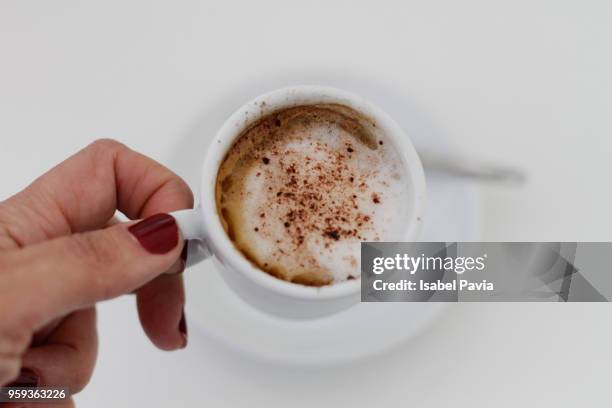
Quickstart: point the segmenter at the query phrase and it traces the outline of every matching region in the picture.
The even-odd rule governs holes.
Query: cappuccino
[[[219,169],[216,180],[216,206],[224,228],[236,248],[259,269],[283,280],[309,286],[321,286],[360,277],[360,241],[399,241],[407,227],[409,179],[405,164],[390,142],[372,120],[345,106],[334,104],[319,104],[298,106],[279,110],[262,117],[242,132],[228,151]]]

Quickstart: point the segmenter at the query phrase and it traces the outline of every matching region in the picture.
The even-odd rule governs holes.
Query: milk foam
[[[317,286],[358,278],[360,274],[360,241],[401,241],[401,234],[407,228],[408,176],[400,157],[385,137],[371,122],[344,107],[332,105],[318,105],[288,109],[268,116],[243,133],[231,149],[220,168],[217,180],[217,205],[227,231],[236,246],[261,269],[275,276],[293,282]]]

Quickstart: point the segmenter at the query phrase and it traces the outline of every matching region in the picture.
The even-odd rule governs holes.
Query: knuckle
[[[96,140],[89,145],[90,148],[95,151],[112,152],[125,148],[125,145],[116,140],[109,138],[102,138]]]
[[[2,240],[2,248],[20,248],[26,245],[26,234],[25,230],[21,225],[14,223],[2,223],[0,220],[0,236]]]
[[[91,158],[92,163],[98,165],[101,163],[106,163],[110,160],[114,159],[119,153],[127,148],[125,145],[113,139],[103,138],[105,139],[98,139],[91,143],[85,150],[87,151]]]
[[[5,202],[1,202],[0,205],[0,249],[6,249],[26,246],[25,245],[26,239],[26,231],[19,219],[18,214],[13,207]]]
[[[115,182],[109,178],[110,175],[114,178],[114,172],[108,172],[109,166],[114,166],[115,159],[124,151],[129,150],[124,144],[112,139],[98,139],[85,148],[85,154],[89,157],[90,167],[90,172],[94,175],[96,180],[103,180],[104,183]],[[104,189],[104,184],[99,187]],[[104,169],[102,173],[100,169]]]

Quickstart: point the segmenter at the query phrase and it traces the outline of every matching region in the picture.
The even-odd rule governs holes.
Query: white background
[[[266,83],[329,82],[331,77],[349,91],[370,83],[373,100],[404,121],[426,122],[452,143],[457,152],[520,166],[530,175],[525,188],[485,187],[483,234],[484,240],[611,240],[612,101],[612,4],[608,1],[352,1],[50,1],[0,0],[0,199],[18,191],[40,173],[97,137],[114,137],[184,173],[202,154],[195,148],[184,161],[176,160],[177,151],[199,131],[212,132],[229,112],[250,97],[267,90]],[[612,402],[609,380],[611,310],[609,305],[511,304],[459,304],[422,336],[392,354],[347,366],[316,369],[276,367],[237,355],[207,339],[195,338],[187,351],[164,353],[153,348],[139,329],[131,297],[100,306],[101,347],[97,371],[90,386],[76,400],[82,406],[244,406],[391,405],[479,407],[552,406],[609,406]],[[398,95],[411,106],[404,112],[386,96]]]

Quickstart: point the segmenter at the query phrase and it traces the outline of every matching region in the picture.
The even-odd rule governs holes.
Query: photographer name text
[[[458,276],[470,271],[483,271],[486,266],[487,254],[477,257],[444,257],[419,255],[421,256],[411,256],[407,254],[398,254],[393,257],[377,257],[373,259],[372,270],[373,274],[380,275],[387,271],[407,271],[411,276],[419,272],[452,270]],[[494,283],[484,279],[477,281],[471,281],[467,279],[454,279],[449,281],[421,279],[405,279],[390,282],[383,279],[377,279],[372,282],[373,290],[379,291],[495,291]]]

